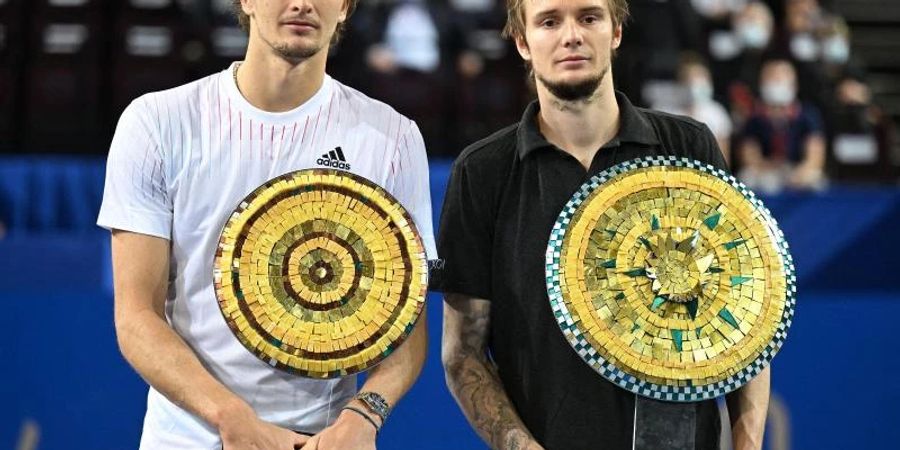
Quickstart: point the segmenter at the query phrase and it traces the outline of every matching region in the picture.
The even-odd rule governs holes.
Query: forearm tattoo
[[[490,305],[483,301],[455,301],[448,299],[448,307],[454,310],[459,316],[460,325],[454,330],[448,330],[444,337],[445,352],[444,360],[448,386],[467,418],[478,433],[493,449],[504,450],[524,450],[532,439],[505,392],[495,367],[486,357],[485,346],[489,323]]]

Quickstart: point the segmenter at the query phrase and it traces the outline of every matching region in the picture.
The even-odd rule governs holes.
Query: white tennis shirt
[[[320,91],[302,105],[288,112],[272,113],[255,108],[243,98],[233,80],[232,68],[173,89],[147,94],[133,101],[121,115],[109,153],[104,195],[97,225],[164,238],[171,241],[171,263],[166,312],[169,323],[188,344],[211,374],[251,405],[262,419],[293,430],[316,433],[336,418],[341,407],[356,393],[356,377],[325,381],[305,379],[271,367],[249,352],[234,336],[223,319],[214,293],[213,262],[219,235],[229,215],[244,197],[271,178],[300,169],[328,167],[349,171],[377,183],[396,197],[411,214],[424,242],[429,260],[436,258],[432,227],[428,165],[423,141],[416,124],[389,107],[326,76]],[[222,447],[217,431],[199,418],[177,406],[151,387],[141,444],[141,449],[213,449]]]

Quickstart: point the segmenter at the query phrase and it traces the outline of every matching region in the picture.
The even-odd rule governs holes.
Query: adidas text
[[[317,165],[345,170],[351,170],[351,165],[347,162],[340,146],[335,148],[335,149],[321,156],[316,162]]]

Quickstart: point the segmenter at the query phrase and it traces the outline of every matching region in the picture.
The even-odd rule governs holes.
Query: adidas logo
[[[350,170],[351,166],[347,161],[342,151],[341,147],[336,147],[336,148],[321,156],[316,162],[316,164],[327,167],[337,168],[345,170]]]

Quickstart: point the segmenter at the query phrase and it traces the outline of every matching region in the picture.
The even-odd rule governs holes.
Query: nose
[[[297,0],[292,2],[291,7],[291,11],[306,14],[312,12],[313,5],[311,0]]]
[[[563,45],[565,48],[580,47],[583,43],[583,39],[582,30],[577,21],[578,20],[568,20],[563,26]]]

